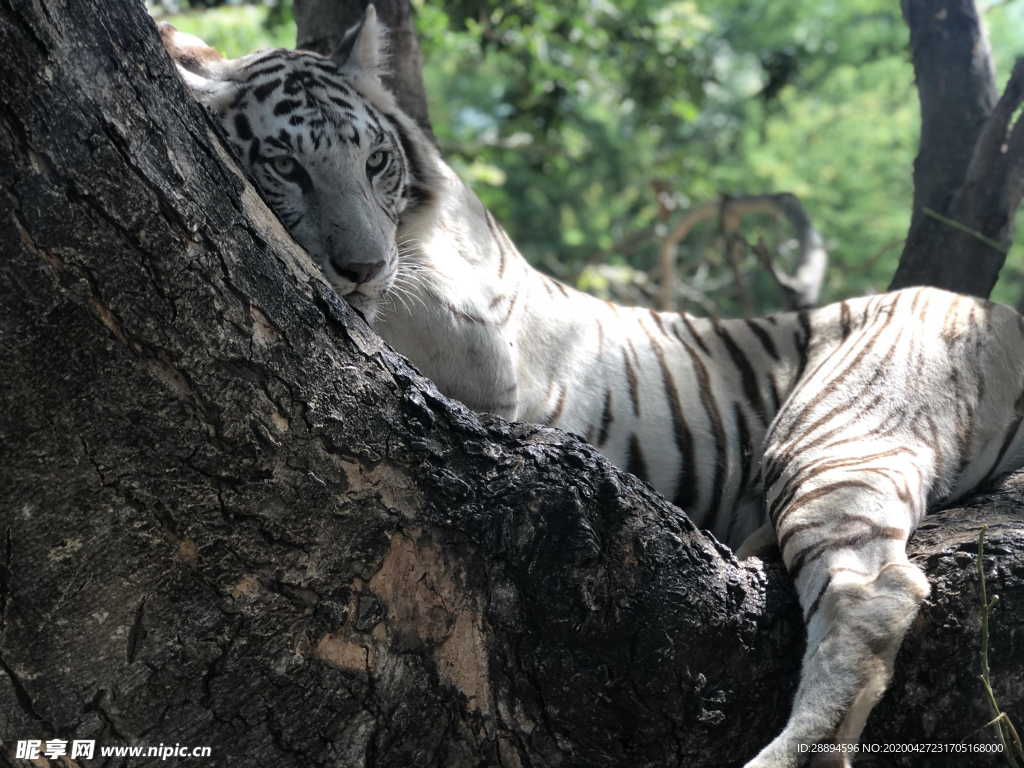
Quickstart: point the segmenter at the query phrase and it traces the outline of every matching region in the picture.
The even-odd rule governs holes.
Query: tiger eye
[[[296,171],[297,165],[295,160],[289,157],[280,157],[272,159],[272,163],[273,167],[276,172],[283,176],[288,176]]]

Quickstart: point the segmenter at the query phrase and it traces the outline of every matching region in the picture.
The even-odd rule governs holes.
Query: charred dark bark
[[[926,284],[987,298],[995,284],[1013,236],[1013,219],[1024,193],[1024,122],[1012,123],[1013,114],[1024,98],[1024,61],[1019,61],[1001,99],[997,94],[989,46],[975,0],[903,0],[903,14],[910,28],[910,43],[920,100],[922,125],[919,153],[914,166],[914,207],[907,241],[891,289]]]
[[[410,15],[409,0],[373,0],[373,4],[380,18],[390,30],[390,49],[389,72],[384,81],[396,96],[399,105],[405,113],[412,117],[429,138],[434,139],[430,123],[427,98],[422,75],[423,55]],[[370,0],[295,0],[294,6],[297,25],[297,47],[326,55],[332,54],[338,47],[346,31],[359,22]]]
[[[577,437],[480,417],[447,400],[387,347],[332,293],[235,168],[173,69],[139,3],[0,3],[0,753],[0,765],[28,765],[14,756],[19,738],[97,739],[99,746],[209,745],[214,757],[188,765],[361,766],[688,766],[737,764],[767,742],[785,721],[801,655],[802,622],[779,563],[739,563],[639,480],[615,471]],[[1018,722],[1024,713],[1024,526],[1018,512],[1024,489],[1016,482],[983,509],[948,513],[913,544],[936,587],[898,662],[897,678],[866,738],[879,742],[985,740],[988,715],[975,675],[978,641],[972,547],[979,519],[991,521],[991,590],[999,594],[991,651],[998,696]],[[79,765],[170,765],[157,759],[100,759]],[[903,755],[902,764],[926,764],[921,755]]]

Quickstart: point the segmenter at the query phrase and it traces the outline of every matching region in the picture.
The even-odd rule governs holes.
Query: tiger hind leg
[[[803,663],[803,672],[790,719],[785,730],[750,763],[748,768],[778,768],[805,764],[849,766],[849,750],[855,748],[869,714],[884,692],[891,677],[894,659],[904,637],[929,590],[923,573],[909,562],[887,564],[871,582],[835,580],[827,589],[816,614],[808,625],[808,644]],[[816,752],[812,749],[837,750]]]
[[[813,487],[790,497],[794,500],[777,514],[779,538],[786,565],[795,576],[808,636],[800,683],[786,729],[749,764],[748,768],[789,768],[806,764],[848,766],[850,751],[858,742],[868,716],[884,692],[891,677],[894,659],[905,635],[930,590],[923,572],[909,561],[904,548],[918,517],[899,484],[886,479],[896,475],[889,470],[861,465],[859,472],[845,469],[841,481],[836,473],[820,472]]]

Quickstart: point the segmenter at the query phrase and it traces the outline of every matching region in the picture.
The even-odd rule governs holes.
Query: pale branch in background
[[[678,253],[678,246],[698,224],[712,219],[719,212],[721,201],[703,203],[688,211],[681,220],[662,241],[660,248],[661,291],[659,307],[662,311],[671,311],[675,305],[676,262]]]
[[[660,249],[661,283],[659,306],[663,311],[675,310],[675,299],[678,289],[675,275],[678,244],[684,240],[698,224],[718,216],[722,233],[726,238],[738,284],[742,286],[740,271],[734,252],[735,244],[745,245],[739,234],[739,227],[744,217],[765,213],[786,219],[793,228],[799,245],[799,254],[793,276],[787,274],[771,260],[762,260],[779,288],[785,309],[802,309],[814,307],[817,302],[828,264],[828,255],[822,236],[814,226],[797,198],[788,192],[770,195],[755,195],[723,196],[720,200],[701,204],[690,210],[662,241]],[[748,308],[752,303],[748,299],[742,303]]]

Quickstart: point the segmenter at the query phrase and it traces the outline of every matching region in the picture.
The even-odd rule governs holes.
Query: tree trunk
[[[410,15],[409,0],[372,0],[378,15],[390,32],[390,48],[389,73],[385,78],[385,83],[396,96],[400,108],[415,121],[428,137],[434,140],[429,117],[427,98],[422,75],[423,56]],[[328,55],[335,51],[348,30],[360,21],[370,0],[295,0],[294,5],[297,28],[297,48]]]
[[[740,563],[646,485],[610,467],[581,439],[552,430],[479,417],[445,398],[377,338],[329,288],[242,176],[174,70],[141,3],[67,4],[53,1],[0,4],[0,629],[0,765],[28,766],[14,755],[17,739],[97,739],[96,766],[102,746],[208,745],[214,766],[598,766],[733,765],[752,755],[782,727],[796,682],[803,632],[795,598],[778,561]],[[933,592],[897,661],[896,680],[868,727],[867,742],[985,742],[989,715],[977,680],[978,636],[974,543],[980,521],[992,524],[987,565],[996,605],[990,650],[997,697],[1019,724],[1024,709],[1024,528],[1019,513],[1024,485],[1018,478],[980,507],[933,516],[911,547],[933,581]],[[876,764],[948,764],[948,756],[901,753]],[[109,765],[170,765],[157,758],[120,758]]]
[[[1011,123],[1015,111],[1024,97],[1024,61],[1019,61],[1001,99],[995,88],[993,65],[984,27],[974,0],[903,0],[903,14],[910,28],[910,43],[921,106],[922,127],[919,153],[914,163],[914,205],[909,235],[890,290],[917,285],[930,285],[987,298],[995,284],[1013,236],[1013,219],[1024,193],[1024,122]]]

